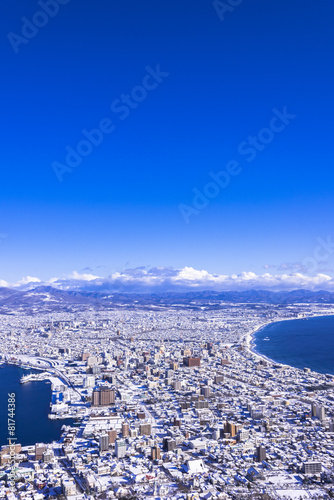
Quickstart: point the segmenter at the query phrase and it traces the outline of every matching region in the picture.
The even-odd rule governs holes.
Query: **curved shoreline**
[[[302,318],[283,318],[278,320],[265,322],[260,326],[242,336],[242,342],[246,344],[246,348],[248,352],[258,358],[269,362],[275,364],[283,366],[288,366],[294,369],[302,370],[302,368],[293,366],[286,363],[282,363],[266,356],[266,355],[260,353],[255,350],[255,336],[258,332],[266,327],[270,324],[279,323],[285,321],[298,321],[313,318],[330,317],[334,317],[334,314],[320,314],[318,315],[306,316]],[[310,371],[315,371],[314,369]]]

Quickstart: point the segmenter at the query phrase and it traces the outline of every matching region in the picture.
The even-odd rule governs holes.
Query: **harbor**
[[[20,383],[23,384],[28,382],[39,381],[45,381],[49,380],[50,382],[50,378],[51,374],[47,372],[44,372],[40,373],[36,373],[38,374],[31,373],[24,375],[20,378]]]

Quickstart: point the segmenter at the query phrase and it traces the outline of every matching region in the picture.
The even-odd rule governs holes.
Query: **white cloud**
[[[41,283],[41,280],[37,277],[25,276],[14,285],[15,286],[26,285],[30,283]]]
[[[81,274],[76,271],[73,271],[69,277],[71,279],[75,280],[90,281],[94,280],[99,279],[99,277],[92,274],[84,273]]]
[[[315,290],[323,289],[334,290],[334,281],[332,277],[325,274],[318,274],[314,276],[305,275],[301,273],[283,274],[269,274],[268,272],[258,275],[253,272],[243,272],[237,275],[221,275],[211,274],[205,270],[197,270],[191,267],[187,267],[177,270],[167,269],[165,274],[162,268],[147,270],[141,268],[131,269],[116,273],[107,278],[99,279],[95,284],[99,287],[108,286],[109,289],[125,291],[167,291],[206,290],[220,291],[235,290],[257,289],[278,290],[306,289]]]
[[[124,293],[131,292],[139,293],[152,292],[160,293],[165,292],[182,292],[198,290],[218,291],[232,291],[256,289],[260,290],[285,291],[300,289],[309,290],[325,290],[334,291],[334,278],[326,274],[320,273],[314,276],[307,275],[300,272],[277,274],[271,274],[267,272],[260,274],[245,271],[239,274],[226,275],[211,274],[205,270],[199,270],[189,267],[178,269],[159,267],[149,269],[140,267],[133,269],[127,269],[121,272],[116,272],[110,276],[104,278],[88,273],[81,273],[74,271],[66,278],[53,278],[43,283],[37,278],[26,276],[13,286],[0,279],[0,286],[11,286],[25,289],[28,285],[30,289],[37,284],[42,284],[68,290],[79,290],[109,292],[120,292]]]
[[[55,277],[51,278],[46,282],[51,285],[59,280],[59,278]]]

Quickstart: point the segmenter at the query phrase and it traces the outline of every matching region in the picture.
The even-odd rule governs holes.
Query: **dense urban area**
[[[0,317],[1,363],[11,363],[39,370],[28,370],[21,380],[22,384],[34,384],[38,380],[51,380],[50,419],[73,418],[73,425],[64,425],[59,440],[51,443],[32,443],[28,446],[1,443],[0,498],[40,500],[44,498],[159,499],[311,499],[334,498],[334,376],[312,372],[307,366],[302,370],[267,360],[251,350],[251,334],[272,321],[334,314],[334,305],[321,304],[296,304],[290,305],[225,303],[203,306],[191,302],[187,305],[178,303],[167,305],[137,305],[98,310],[93,307],[80,307],[49,313],[39,311],[2,313]],[[10,451],[10,445],[15,447],[15,456]]]

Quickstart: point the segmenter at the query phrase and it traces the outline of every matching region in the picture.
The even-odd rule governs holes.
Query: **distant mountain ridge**
[[[197,309],[202,306],[216,308],[226,303],[235,303],[283,305],[306,303],[334,304],[334,292],[320,291],[297,290],[286,292],[278,292],[263,290],[233,291],[219,292],[208,291],[188,292],[181,293],[175,292],[168,292],[159,294],[145,293],[110,293],[82,290],[63,290],[48,286],[41,285],[26,291],[16,290],[12,288],[0,288],[0,313],[9,313],[21,310],[35,312],[69,311],[75,309],[89,308],[108,309],[122,306],[133,307],[164,307],[177,305],[184,307]]]

